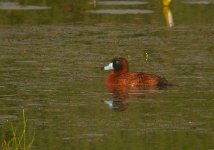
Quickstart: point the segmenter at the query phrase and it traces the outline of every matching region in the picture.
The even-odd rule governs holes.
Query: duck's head
[[[105,65],[104,70],[112,70],[116,73],[127,73],[128,71],[128,63],[127,59],[126,59],[122,57],[117,57],[113,59],[111,63],[109,63],[106,67]]]

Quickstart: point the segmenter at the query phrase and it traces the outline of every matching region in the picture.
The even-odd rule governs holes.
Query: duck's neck
[[[118,71],[113,71],[110,75],[108,79],[109,80],[111,80],[120,76],[126,73],[128,73],[128,69],[129,68]]]
[[[125,68],[119,71],[115,71],[111,73],[114,74],[116,74],[114,75],[119,76],[123,74],[128,73],[128,68]]]
[[[107,80],[107,85],[110,84],[111,85],[113,83],[117,83],[118,77],[120,77],[120,76],[129,72],[128,67],[128,62],[125,62],[123,68],[121,70],[117,71],[113,71],[109,76]]]

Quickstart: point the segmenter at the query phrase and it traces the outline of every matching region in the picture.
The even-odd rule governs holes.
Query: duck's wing
[[[165,78],[152,74],[142,73],[137,74],[139,75],[141,81],[146,84],[151,85],[153,85],[164,86],[169,84],[167,80]]]
[[[138,76],[140,80],[140,82],[145,84],[146,85],[157,85],[159,78],[158,76],[151,74],[142,73],[138,73]]]
[[[146,84],[150,84],[146,82],[150,81],[148,80],[152,80],[152,77],[149,76],[144,73],[140,72],[134,72],[130,73],[127,73],[119,77],[121,78],[119,80],[121,84],[123,81],[123,83],[128,85],[135,86]]]
[[[159,86],[166,85],[168,83],[166,79],[153,74],[149,74],[141,72],[134,72],[130,73],[127,73],[123,75],[122,75],[118,78],[117,79],[118,84],[122,85],[139,86],[145,85],[145,86],[149,85],[147,86],[154,86],[159,85],[157,86],[161,85]]]
[[[133,83],[140,85],[147,85],[151,86],[156,85],[161,85],[165,83],[166,82],[168,82],[165,79],[153,74],[149,74],[141,72],[135,72],[137,73],[132,73],[134,74],[130,75],[130,82]]]

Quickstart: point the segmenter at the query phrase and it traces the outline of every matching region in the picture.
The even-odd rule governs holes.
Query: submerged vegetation
[[[31,142],[27,143],[27,137],[26,133],[27,125],[27,120],[25,116],[25,113],[24,108],[22,113],[23,121],[23,132],[22,130],[21,135],[18,135],[17,127],[16,129],[12,124],[11,126],[12,130],[12,134],[13,134],[11,139],[9,141],[5,140],[2,142],[2,146],[3,150],[18,150],[22,149],[25,150],[29,150],[31,147],[34,141],[34,135],[33,138],[29,141]]]

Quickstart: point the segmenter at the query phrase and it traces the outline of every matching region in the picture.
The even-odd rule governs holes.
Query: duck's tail
[[[160,77],[159,80],[158,86],[161,87],[173,86],[174,85],[170,83],[164,78]]]

